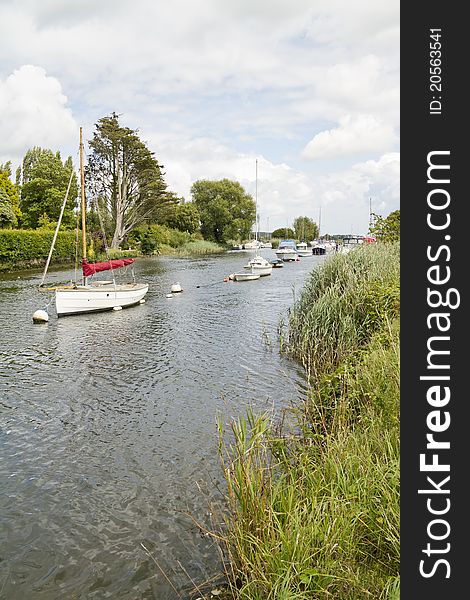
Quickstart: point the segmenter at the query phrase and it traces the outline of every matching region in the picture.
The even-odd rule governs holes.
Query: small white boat
[[[234,273],[229,276],[229,280],[230,279],[237,281],[248,281],[255,280],[260,278],[260,275],[257,273]]]
[[[278,249],[275,253],[278,258],[284,261],[296,261],[298,258],[297,246],[296,245],[295,240],[282,240],[279,245]]]
[[[246,269],[251,269],[254,273],[258,273],[261,276],[266,276],[271,275],[273,266],[268,260],[261,256],[257,255],[250,260],[244,267]]]
[[[311,256],[312,254],[312,247],[309,247],[306,242],[300,242],[296,244],[297,248],[298,255],[301,257],[307,256]]]

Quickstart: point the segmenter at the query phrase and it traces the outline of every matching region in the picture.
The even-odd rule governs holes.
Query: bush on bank
[[[173,254],[180,255],[203,254],[220,252],[224,249],[213,243],[204,241],[199,234],[190,234],[158,225],[138,228],[133,232],[128,241],[127,247],[122,250],[109,250],[109,258],[116,258],[130,256],[161,254]],[[0,229],[0,271],[6,271],[25,268],[35,268],[44,266],[49,253],[54,233],[51,229],[44,228],[35,230]],[[52,263],[74,263],[77,257],[76,246],[76,232],[71,230],[59,231],[52,257]],[[87,253],[92,260],[106,259],[105,253],[96,249],[95,239],[91,238]],[[78,260],[81,260],[81,251],[78,251]],[[79,231],[79,244],[81,240]]]
[[[46,229],[30,230],[8,229],[0,229],[0,266],[5,269],[13,268],[17,265],[22,266],[26,264],[36,265],[40,265],[44,264],[48,256],[54,233],[52,230]],[[54,260],[66,262],[74,260],[76,249],[76,235],[74,231],[63,231],[58,234],[54,251]]]
[[[229,443],[220,426],[222,460],[228,487],[229,514],[223,534],[230,596],[247,600],[327,598],[399,600],[399,245],[378,245],[331,258],[312,274],[290,316],[283,350],[306,365],[310,384],[307,399],[288,413],[282,428],[267,415],[255,416],[251,412],[232,423]]]

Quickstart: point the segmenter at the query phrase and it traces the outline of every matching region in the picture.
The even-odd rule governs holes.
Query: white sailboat
[[[261,276],[267,276],[272,274],[273,265],[269,261],[257,253],[244,267],[246,269],[250,269],[252,272]],[[256,248],[259,249],[261,245],[258,239],[259,224],[258,213],[258,170],[257,168],[258,162],[256,158],[255,196],[255,204],[256,208],[255,217],[256,224],[255,237]]]
[[[143,283],[131,283],[117,284],[114,277],[114,270],[135,263],[133,258],[116,259],[95,263],[89,263],[87,259],[86,228],[86,207],[84,185],[83,145],[82,134],[82,128],[80,128],[80,175],[83,257],[82,262],[83,284],[75,284],[68,286],[60,286],[55,288],[55,301],[57,316],[60,317],[70,315],[110,310],[117,310],[142,303],[148,291],[148,285]],[[89,278],[100,271],[111,271],[112,281],[98,281],[89,283]],[[51,256],[56,236],[54,236],[48,261]],[[60,217],[56,232],[56,234],[60,225]],[[47,264],[43,278],[43,282],[47,269]]]

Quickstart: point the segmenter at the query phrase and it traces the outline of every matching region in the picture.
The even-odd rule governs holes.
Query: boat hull
[[[298,253],[297,252],[293,250],[288,250],[283,249],[276,251],[276,254],[277,258],[283,260],[284,262],[291,261],[296,261],[298,257]]]
[[[235,273],[231,275],[231,278],[236,281],[248,281],[255,280],[260,278],[260,275],[255,273]]]
[[[74,288],[61,289],[57,289],[55,298],[56,302],[56,311],[58,317],[79,314],[106,311],[119,307],[123,308],[139,304],[148,291],[148,285],[144,284],[124,284],[116,285],[110,284],[95,286],[78,286]]]

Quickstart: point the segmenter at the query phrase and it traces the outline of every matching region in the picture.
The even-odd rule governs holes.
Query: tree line
[[[199,232],[204,239],[223,244],[231,240],[247,238],[255,221],[256,206],[253,199],[238,182],[225,179],[217,181],[201,180],[194,183],[191,189],[192,202],[187,202],[169,189],[165,179],[164,167],[135,130],[122,126],[116,113],[97,120],[92,137],[88,142],[89,151],[85,171],[85,188],[87,203],[87,217],[90,231],[102,229],[112,249],[121,247],[137,227],[158,224],[192,234]],[[79,184],[71,156],[62,161],[60,153],[40,147],[34,147],[26,151],[13,183],[11,161],[0,165],[0,228],[19,229],[55,228],[69,183],[70,188],[62,219],[63,229],[79,228],[78,209]]]
[[[137,130],[122,126],[115,112],[98,120],[91,138],[88,142],[89,151],[85,173],[88,227],[91,232],[101,231],[111,249],[125,246],[134,230],[145,225],[162,225],[191,234],[199,234],[203,239],[221,244],[249,239],[256,219],[256,203],[238,182],[227,179],[212,181],[203,179],[195,182],[191,188],[192,201],[188,201],[169,190],[165,178],[164,167],[140,137]],[[68,186],[70,187],[62,221],[63,229],[79,228],[78,209],[79,184],[71,156],[63,160],[59,152],[35,146],[28,150],[16,172],[15,182],[12,181],[11,161],[0,165],[0,228],[19,229],[51,229],[55,227]],[[318,225],[308,217],[302,216],[294,220],[293,229],[287,228],[274,231],[272,237],[292,237],[307,241],[317,238],[319,232]],[[376,217],[375,229],[390,224]]]

